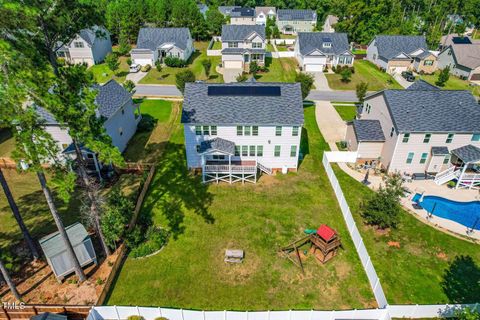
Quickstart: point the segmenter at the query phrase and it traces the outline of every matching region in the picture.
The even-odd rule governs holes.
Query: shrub
[[[341,77],[341,81],[347,83],[351,81],[351,78],[352,74],[351,70],[347,68],[348,69],[343,69],[340,73]]]
[[[135,90],[135,83],[131,80],[126,80],[123,85],[123,86],[129,93],[133,93]]]
[[[151,65],[149,64],[142,66],[141,69],[142,72],[147,72],[151,70]]]
[[[162,65],[160,61],[156,61],[155,64],[156,70],[159,72],[163,71],[162,70]]]
[[[446,67],[440,71],[440,73],[436,82],[436,86],[437,85],[441,87],[445,86],[445,84],[449,79],[450,75],[449,70],[450,72],[450,67],[448,66]]]
[[[164,317],[159,317],[157,318],[153,319],[155,320],[170,320],[168,318]]]
[[[252,61],[249,66],[249,73],[253,74],[254,76],[259,71],[259,67],[256,61]]]
[[[132,60],[129,56],[129,58],[127,58],[126,62],[130,67],[132,64]]]
[[[141,316],[135,315],[131,315],[133,316],[130,316],[126,319],[129,320],[143,320],[145,319]]]
[[[205,59],[201,61],[202,66],[203,66],[206,77],[209,78],[210,74],[210,72],[212,64],[210,60],[209,59]]]
[[[314,82],[314,78],[311,74],[303,73],[297,73],[296,75],[295,82],[299,82],[301,86],[302,98],[303,99],[305,99],[308,95],[313,86]]]
[[[131,250],[131,256],[135,258],[144,257],[154,253],[162,248],[167,242],[169,234],[167,230],[162,228],[154,227],[156,226],[152,226],[147,229],[145,236],[145,242],[141,243],[137,246]]]
[[[176,85],[179,90],[183,93],[187,82],[195,82],[196,78],[194,74],[191,70],[187,69],[189,70],[182,71],[176,74]]]
[[[110,247],[115,248],[117,243],[124,238],[126,226],[131,218],[134,208],[133,204],[118,188],[114,188],[109,195],[106,202],[103,206],[103,213],[101,219],[101,226],[106,242]]]
[[[131,47],[130,45],[125,37],[121,37],[119,41],[118,53],[123,56],[128,55],[131,49]]]
[[[144,234],[140,225],[136,225],[132,231],[127,235],[126,239],[126,243],[129,248],[134,248],[136,247],[144,241]]]
[[[177,67],[177,68],[186,66],[186,61],[181,59],[177,57],[166,57],[164,60],[164,62],[167,66],[172,67]]]
[[[236,78],[236,81],[239,82],[245,82],[248,78],[244,73],[240,73]]]
[[[110,70],[114,72],[117,70],[118,70],[120,63],[119,63],[117,55],[113,53],[109,53],[105,58],[105,62]]]

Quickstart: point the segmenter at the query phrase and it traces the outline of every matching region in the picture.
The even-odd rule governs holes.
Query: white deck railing
[[[227,165],[204,165],[203,169],[205,173],[228,173],[241,174],[243,173],[248,174],[255,173],[257,169],[258,168],[254,165],[231,165],[225,164]]]

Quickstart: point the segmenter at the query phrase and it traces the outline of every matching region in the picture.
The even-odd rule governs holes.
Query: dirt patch
[[[335,268],[337,275],[340,280],[343,280],[349,277],[352,270],[352,268],[350,264],[348,262],[344,261],[337,261],[335,264]]]
[[[448,256],[443,252],[438,252],[436,256],[440,259],[446,261],[448,260]]]
[[[390,247],[400,248],[400,243],[396,241],[388,241],[387,244]]]
[[[390,228],[382,229],[376,227],[372,228],[374,229],[376,235],[383,236],[389,235],[390,231]]]

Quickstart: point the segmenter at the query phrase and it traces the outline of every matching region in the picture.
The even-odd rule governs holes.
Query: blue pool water
[[[436,216],[454,221],[463,225],[469,228],[473,228],[480,231],[480,201],[464,202],[458,202],[435,196],[424,196],[422,201],[418,202],[421,198],[421,194],[415,194],[412,200],[418,203],[422,208]]]

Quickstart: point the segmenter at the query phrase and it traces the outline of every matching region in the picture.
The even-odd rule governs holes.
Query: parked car
[[[130,67],[130,73],[135,73],[140,71],[141,67],[141,65],[137,64],[132,64]]]
[[[415,77],[411,71],[403,71],[401,74],[401,76],[409,82],[413,82],[415,81]]]

